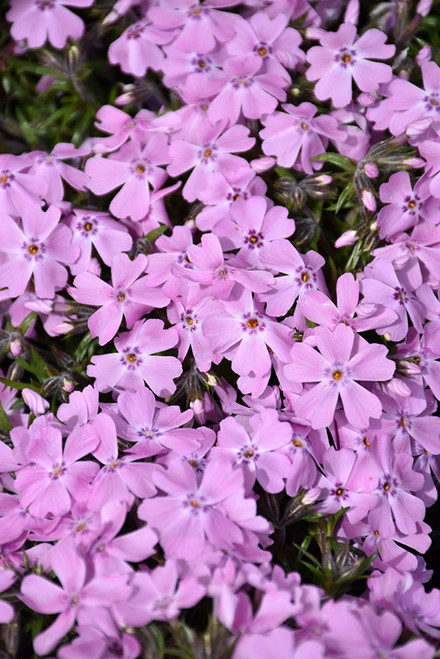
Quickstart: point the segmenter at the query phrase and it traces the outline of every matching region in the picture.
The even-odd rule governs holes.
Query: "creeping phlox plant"
[[[0,623],[0,655],[10,659],[46,655],[62,659],[159,658],[210,659],[431,658],[440,646],[440,591],[434,570],[439,529],[437,501],[440,455],[440,3],[428,0],[379,2],[352,0],[12,0],[1,21],[0,54],[0,320]]]

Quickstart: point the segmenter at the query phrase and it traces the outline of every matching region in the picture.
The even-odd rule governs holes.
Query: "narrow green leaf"
[[[41,387],[28,383],[24,383],[8,379],[4,377],[0,377],[0,383],[1,383],[8,387],[19,390],[22,390],[26,388],[30,389],[39,393]]]
[[[7,415],[0,401],[0,428],[8,432],[13,428],[12,424]]]
[[[349,158],[335,153],[325,153],[317,155],[311,158],[312,161],[323,162],[327,162],[335,165],[353,174],[356,170],[357,166],[357,163]]]

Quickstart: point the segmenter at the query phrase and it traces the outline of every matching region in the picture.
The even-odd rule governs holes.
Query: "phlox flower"
[[[68,274],[64,265],[75,261],[79,254],[79,249],[71,244],[72,234],[68,227],[59,223],[60,211],[52,205],[45,213],[36,207],[32,212],[23,211],[22,220],[22,228],[9,216],[3,215],[1,219],[3,234],[0,250],[8,255],[8,259],[0,265],[0,288],[6,286],[11,297],[16,297],[24,293],[29,280],[33,276],[36,294],[40,298],[54,298],[56,288],[63,288],[66,283]]]
[[[106,413],[101,413],[93,420],[93,428],[96,436],[99,440],[99,445],[91,453],[104,465],[94,478],[91,487],[89,506],[93,511],[102,508],[107,502],[116,501],[122,502],[128,506],[132,505],[135,496],[142,498],[147,498],[155,495],[156,489],[152,482],[152,476],[157,469],[155,464],[137,461],[137,455],[119,456],[118,443],[116,429],[113,419]]]
[[[135,589],[133,596],[125,603],[116,604],[114,608],[116,618],[126,626],[133,626],[137,627],[145,625],[154,620],[172,620],[178,617],[181,610],[190,608],[200,601],[205,594],[205,590],[195,577],[189,574],[182,574],[177,561],[169,557],[163,566],[160,566],[149,572],[139,572],[133,577],[131,584]]]
[[[386,92],[388,97],[376,106],[367,109],[367,116],[369,120],[375,122],[376,131],[388,128],[393,135],[398,135],[405,131],[409,125],[422,120],[434,128],[438,128],[440,124],[440,67],[432,60],[421,65],[421,69],[423,81],[423,88],[418,87],[409,81],[399,77],[394,78],[389,85]]]
[[[326,285],[321,270],[325,262],[322,256],[313,250],[311,250],[302,256],[289,241],[280,241],[273,245],[269,245],[265,251],[264,258],[264,263],[276,272],[286,273],[276,278],[273,285],[269,291],[260,294],[260,299],[266,303],[266,312],[273,316],[281,316],[287,313],[297,298],[302,296],[305,292],[317,289],[326,292]]]
[[[250,492],[256,479],[266,491],[271,493],[280,492],[284,487],[284,481],[289,468],[289,459],[279,449],[287,445],[291,438],[292,432],[289,423],[279,422],[277,411],[269,409],[263,412],[253,415],[250,419],[251,430],[249,434],[245,428],[232,417],[228,417],[220,423],[217,445],[211,451],[212,457],[226,461],[231,461],[234,468],[241,468],[245,476],[245,491]]]
[[[125,73],[130,73],[137,77],[143,77],[148,67],[156,71],[159,70],[164,59],[164,54],[159,46],[168,43],[172,37],[172,33],[167,33],[157,29],[153,28],[150,22],[145,20],[141,20],[131,25],[123,32],[121,36],[110,44],[108,55],[110,63],[114,65],[118,64]]]
[[[224,250],[238,249],[238,256],[250,265],[262,268],[262,260],[269,244],[274,243],[278,246],[282,239],[291,236],[295,230],[295,222],[288,217],[288,212],[286,208],[279,206],[268,207],[266,197],[254,196],[247,200],[239,199],[230,208],[231,220],[220,221],[215,228],[215,233],[219,238]]]
[[[246,168],[228,171],[223,172],[223,177],[217,180],[215,184],[205,191],[203,190],[199,192],[199,198],[205,206],[196,217],[196,224],[201,231],[213,230],[217,223],[221,220],[225,220],[230,219],[232,207],[237,200],[242,199],[246,200],[254,196],[260,196],[264,197],[267,190],[267,187],[263,180],[255,175],[255,171],[250,167]]]
[[[195,359],[198,370],[204,372],[208,371],[213,361],[219,360],[212,350],[202,330],[202,324],[204,319],[209,316],[211,307],[209,303],[210,297],[202,295],[202,289],[199,285],[190,283],[181,287],[180,291],[173,295],[173,303],[167,307],[167,315],[169,322],[173,324],[179,336],[178,357],[182,362],[190,348]],[[173,290],[177,287],[173,284]]]
[[[201,4],[199,0],[187,0],[179,1],[173,0],[166,6],[160,6],[152,7],[148,12],[148,17],[152,22],[154,27],[165,30],[174,30],[180,27],[180,31],[173,42],[176,48],[185,52],[195,52],[206,53],[216,48],[217,42],[226,42],[233,36],[236,19],[235,15],[218,9],[218,7],[227,7],[236,4],[236,0],[207,0]]]
[[[15,217],[21,217],[24,213],[33,212],[43,205],[42,199],[47,191],[48,185],[44,178],[40,175],[34,174],[30,174],[29,169],[33,166],[33,161],[29,156],[4,154],[0,156],[0,206],[3,213],[9,214]]]
[[[236,33],[233,39],[227,42],[226,48],[229,53],[235,57],[240,57],[251,55],[260,61],[260,65],[265,72],[273,73],[290,81],[290,76],[285,69],[293,69],[297,63],[304,60],[304,53],[299,47],[301,37],[297,30],[287,27],[288,17],[284,14],[279,14],[271,19],[265,11],[254,13],[248,20],[237,21],[235,28]]]
[[[381,201],[387,204],[378,212],[377,221],[380,231],[380,237],[388,240],[418,223],[420,218],[436,222],[439,210],[439,201],[430,196],[426,178],[418,181],[413,189],[408,172],[398,172],[391,175],[387,183],[380,185],[379,193]]]
[[[349,507],[346,516],[350,523],[356,523],[365,518],[368,512],[376,506],[377,496],[373,491],[377,487],[379,478],[377,468],[373,462],[350,450],[343,448],[337,451],[333,447],[329,447],[323,457],[323,468],[324,474],[320,478],[317,485],[321,490],[320,498],[324,500],[317,505],[317,511],[333,514],[342,508]]]
[[[106,213],[83,210],[75,208],[65,221],[72,231],[72,244],[80,249],[79,259],[70,267],[72,274],[78,274],[88,270],[92,254],[92,245],[96,249],[103,262],[107,265],[111,265],[113,258],[117,255],[130,249],[133,241],[125,227],[113,219]]]
[[[260,269],[255,269],[238,257],[233,257],[226,260],[219,239],[213,234],[203,234],[201,238],[201,244],[188,246],[187,255],[192,267],[188,269],[185,264],[174,265],[173,272],[183,278],[198,282],[202,285],[204,294],[223,299],[228,298],[233,290],[239,290],[246,289],[250,291],[259,292],[267,291],[273,281],[272,275],[267,271]]]
[[[242,532],[235,519],[240,520],[241,506],[248,504],[244,497],[242,471],[226,469],[217,461],[209,461],[199,484],[194,471],[187,463],[174,461],[167,471],[163,469],[155,474],[153,478],[157,487],[164,495],[149,499],[141,504],[138,509],[138,516],[147,522],[157,532],[166,557],[175,557],[189,560],[199,557],[204,550],[207,543],[221,549],[231,548],[242,540]],[[231,508],[226,515],[219,505],[230,498],[234,501],[235,514]]]
[[[192,171],[182,191],[184,197],[189,201],[194,201],[198,196],[198,191],[208,189],[221,178],[223,171],[247,169],[249,164],[243,159],[230,153],[248,151],[255,144],[255,139],[249,136],[249,129],[240,125],[235,125],[224,131],[224,120],[214,127],[207,123],[200,125],[196,133],[191,136],[187,134],[180,135],[181,139],[173,140],[170,147],[170,156],[171,162],[168,166],[167,171],[172,176],[177,176],[189,169]]]
[[[166,57],[161,67],[164,73],[163,82],[169,88],[177,87],[179,92],[182,93],[182,88],[186,89],[183,93],[188,97],[188,88],[194,90],[194,79],[198,79],[196,85],[201,86],[202,80],[204,89],[202,96],[199,90],[197,101],[204,99],[203,106],[206,104],[204,121],[206,121],[206,114],[209,104],[206,99],[211,98],[215,93],[215,86],[211,86],[209,81],[221,78],[222,72],[221,67],[225,57],[224,49],[217,49],[208,53],[203,53],[196,51],[185,52],[171,45],[165,47]],[[182,108],[176,112],[180,115],[186,115],[187,111]],[[188,126],[183,123],[185,130]]]
[[[132,593],[132,588],[127,585],[127,574],[121,574],[110,576],[96,576],[90,580],[85,560],[79,556],[70,539],[60,541],[50,552],[50,565],[62,585],[60,586],[45,578],[36,574],[27,575],[23,580],[21,586],[21,598],[32,610],[45,614],[59,614],[55,621],[45,630],[34,638],[34,651],[40,655],[45,655],[51,652],[63,637],[71,628],[78,617],[83,615],[93,619],[94,612],[97,608],[110,606],[114,602],[126,599]]]
[[[260,393],[266,388],[272,365],[271,356],[273,352],[284,364],[289,362],[289,352],[293,341],[288,327],[276,322],[262,313],[258,304],[253,298],[249,290],[244,290],[241,294],[233,299],[218,303],[218,314],[213,313],[203,322],[203,330],[215,352],[219,352],[231,359],[231,365],[234,372],[241,376],[247,376],[253,373],[257,378],[263,378],[265,384]]]
[[[29,48],[40,48],[47,40],[56,48],[63,48],[68,38],[79,39],[82,35],[84,28],[84,23],[77,15],[66,9],[65,5],[82,8],[89,7],[94,0],[12,0],[10,9],[6,16],[7,20],[13,22],[11,33],[15,40],[19,41],[26,38]]]
[[[421,378],[425,384],[429,387],[436,398],[440,401],[440,362],[438,361],[440,357],[440,325],[436,322],[429,322],[424,327],[424,333],[420,336],[414,328],[410,328],[404,344],[400,344],[397,349],[396,358],[400,359],[403,366],[407,366],[407,374],[412,380],[419,381]]]
[[[118,535],[125,523],[127,514],[127,505],[125,501],[109,498],[100,509],[101,526],[99,535],[86,548],[81,540],[78,544],[78,552],[87,552],[88,560],[93,562],[96,576],[103,576],[118,575],[124,573],[132,572],[132,568],[129,564],[143,561],[155,553],[154,547],[157,543],[157,535],[146,525],[129,532]]]
[[[93,337],[99,337],[99,344],[103,345],[111,340],[116,334],[124,317],[126,321],[128,330],[132,328],[137,320],[150,308],[165,306],[170,300],[161,289],[145,286],[145,277],[140,277],[145,271],[147,263],[147,257],[140,253],[133,262],[123,253],[113,258],[111,271],[112,275],[112,281],[111,285],[90,273],[81,273],[75,278],[74,287],[69,288],[69,292],[76,301],[84,304],[100,306],[98,310],[89,317],[88,325]]]
[[[89,189],[96,194],[101,195],[122,186],[121,189],[111,201],[109,208],[113,215],[118,218],[124,218],[129,217],[134,221],[142,220],[147,214],[150,207],[150,185],[155,190],[162,186],[167,177],[166,173],[159,165],[169,164],[168,147],[168,140],[164,133],[159,132],[150,136],[144,147],[140,142],[132,140],[121,147],[118,152],[112,153],[107,159],[97,155],[87,161],[86,172],[90,177],[88,185]]]
[[[163,329],[164,325],[162,321],[151,318],[145,321],[139,320],[131,331],[122,334],[114,341],[118,352],[109,354],[95,356],[87,370],[89,376],[96,378],[96,386],[101,391],[112,388],[131,389],[137,389],[144,380],[157,396],[168,396],[176,390],[173,380],[182,373],[182,366],[177,358],[170,356],[158,356],[154,354],[174,347],[179,340],[175,329]]]
[[[209,105],[208,116],[211,122],[227,119],[228,125],[232,126],[237,123],[241,115],[250,119],[260,119],[263,115],[272,113],[277,106],[279,100],[286,101],[286,93],[284,89],[287,85],[286,79],[278,75],[266,73],[259,73],[260,62],[252,56],[245,58],[228,59],[223,66],[223,78],[211,82],[220,91]]]
[[[377,382],[389,380],[394,373],[395,365],[392,361],[386,358],[387,350],[383,345],[362,343],[350,327],[340,323],[333,332],[327,327],[317,328],[313,337],[319,352],[305,342],[293,344],[290,362],[284,369],[285,377],[294,382],[303,382],[318,383],[300,395],[294,406],[296,415],[308,419],[313,428],[328,427],[331,423],[340,396],[347,420],[355,427],[367,427],[370,417],[379,418],[382,412],[382,405],[379,398],[360,385],[357,381],[370,381]]]
[[[49,155],[42,151],[33,151],[28,154],[34,161],[33,166],[29,169],[29,173],[40,176],[46,181],[48,188],[44,196],[46,200],[49,204],[56,204],[63,200],[64,194],[63,179],[76,190],[84,191],[89,178],[84,172],[73,166],[62,162],[66,159],[78,158],[89,154],[89,148],[85,146],[77,149],[72,145],[67,143],[57,143]]]
[[[134,446],[129,449],[129,453],[139,456],[146,457],[160,454],[167,450],[181,454],[199,449],[199,432],[195,429],[181,426],[188,423],[193,417],[193,412],[189,409],[182,413],[179,407],[166,405],[159,407],[152,392],[145,387],[141,387],[135,392],[122,392],[117,399],[118,409],[126,423],[118,419],[118,435],[130,442],[135,442]]]
[[[313,175],[313,171],[322,167],[322,163],[310,161],[312,157],[325,152],[329,139],[344,141],[347,135],[339,125],[337,120],[329,115],[323,115],[315,117],[318,108],[310,103],[304,102],[297,106],[286,104],[282,105],[284,112],[274,112],[263,119],[264,129],[260,131],[260,135],[263,139],[262,149],[266,155],[276,155],[278,164],[285,167],[294,167]]]
[[[394,310],[384,309],[380,315],[375,313],[368,315],[356,316],[359,299],[359,283],[351,273],[345,273],[338,278],[336,285],[336,292],[337,306],[333,303],[329,297],[319,290],[306,291],[298,301],[298,307],[303,315],[309,320],[319,325],[324,325],[334,330],[338,324],[342,323],[351,327],[358,332],[376,328],[382,325],[388,325],[398,318]],[[375,305],[369,312],[378,308]]]
[[[65,515],[71,508],[74,502],[79,500],[84,501],[90,496],[91,490],[90,484],[100,468],[95,462],[81,459],[95,448],[98,442],[96,435],[85,436],[73,434],[68,437],[63,448],[62,436],[59,429],[47,425],[43,434],[32,439],[26,453],[28,464],[18,471],[15,483],[21,505],[36,517],[44,517],[51,513],[55,517]],[[46,417],[40,417],[44,422]]]
[[[415,327],[421,334],[425,315],[424,305],[414,295],[406,273],[402,270],[396,272],[391,262],[385,258],[377,258],[364,270],[364,276],[361,282],[361,290],[364,296],[363,303],[381,305],[396,312],[397,318],[394,322],[376,329],[380,335],[388,333],[393,341],[400,341],[406,336],[408,329],[408,313]]]
[[[424,476],[413,469],[413,457],[408,453],[403,452],[397,453],[391,449],[391,438],[386,435],[381,435],[379,440],[374,445],[374,452],[378,465],[379,482],[375,492],[378,496],[377,508],[380,512],[377,522],[379,533],[385,536],[397,528],[399,532],[405,535],[415,535],[421,532],[419,525],[423,522],[425,514],[425,506],[420,497],[414,494],[424,487]]]
[[[379,59],[387,59],[393,56],[395,51],[395,45],[385,45],[387,35],[376,29],[367,30],[363,35],[356,40],[356,27],[350,23],[343,23],[336,32],[325,32],[320,39],[321,46],[316,46],[309,49],[306,58],[311,65],[306,74],[307,79],[313,81],[318,80],[315,86],[315,95],[321,101],[330,98],[337,108],[347,106],[352,100],[352,78],[363,92],[372,92],[379,88],[380,83],[385,83],[390,81],[392,77],[392,68],[386,64],[370,61],[370,58]]]

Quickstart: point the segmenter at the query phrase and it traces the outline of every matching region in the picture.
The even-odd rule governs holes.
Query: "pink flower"
[[[103,345],[112,339],[118,331],[124,316],[128,329],[132,328],[137,320],[150,308],[163,307],[169,302],[169,298],[159,289],[145,286],[146,277],[139,277],[145,272],[147,257],[141,254],[132,262],[127,255],[123,253],[115,257],[112,262],[112,285],[107,283],[91,273],[82,273],[75,278],[74,287],[68,290],[75,300],[84,304],[100,306],[100,309],[91,315],[88,325],[93,337],[99,337],[99,344]]]
[[[284,369],[285,377],[293,382],[319,383],[301,394],[295,404],[295,414],[309,420],[313,428],[328,427],[331,423],[340,396],[346,417],[353,426],[362,428],[367,426],[370,418],[379,418],[382,412],[382,404],[378,397],[358,384],[358,380],[378,382],[389,380],[394,373],[395,365],[392,361],[386,358],[387,350],[384,345],[360,343],[353,330],[344,324],[339,324],[333,332],[326,327],[317,328],[313,336],[319,351],[306,343],[296,343],[291,350],[291,362]]]
[[[40,48],[47,40],[56,48],[63,48],[68,38],[79,39],[82,35],[84,28],[84,23],[79,17],[68,10],[64,6],[89,7],[94,0],[12,0],[12,6],[5,18],[14,23],[11,28],[11,35],[18,41],[26,38],[29,48]]]
[[[134,446],[129,448],[129,452],[138,456],[147,457],[163,453],[167,450],[176,452],[180,454],[187,452],[194,451],[199,448],[199,432],[195,429],[181,426],[188,423],[193,417],[193,412],[189,409],[182,413],[178,406],[159,406],[153,394],[145,387],[141,387],[135,392],[122,392],[118,398],[118,408],[126,423],[118,418],[118,435],[130,442],[137,442]]]
[[[167,558],[173,556],[189,560],[199,557],[204,550],[207,542],[218,548],[226,549],[243,540],[242,532],[239,526],[242,506],[246,507],[248,502],[244,499],[243,484],[243,473],[239,470],[222,469],[217,461],[209,462],[199,485],[195,472],[188,464],[176,461],[172,463],[172,469],[162,470],[154,475],[154,482],[164,495],[150,499],[142,503],[138,509],[138,516],[145,521],[158,533],[160,542]],[[226,514],[221,508],[221,504],[230,499],[234,504]]]
[[[285,167],[294,166],[311,175],[314,169],[321,169],[322,163],[310,161],[312,157],[325,152],[329,138],[340,141],[344,141],[348,135],[340,128],[336,119],[328,115],[314,117],[318,109],[310,103],[305,102],[296,107],[290,104],[283,104],[283,112],[275,112],[263,119],[264,129],[260,131],[260,135],[263,139],[263,150],[267,155],[276,155],[278,164]]]
[[[166,33],[152,27],[148,21],[142,20],[131,25],[124,31],[120,37],[111,43],[108,53],[108,57],[111,64],[119,64],[122,70],[126,73],[130,73],[138,77],[143,77],[148,67],[156,71],[159,70],[164,59],[164,55],[162,51],[158,46],[169,42],[172,37],[172,33]]]
[[[352,99],[352,77],[361,90],[366,92],[376,91],[381,83],[389,82],[392,77],[392,70],[390,66],[376,62],[371,62],[369,58],[380,59],[388,59],[395,53],[395,45],[385,45],[387,35],[376,29],[367,30],[356,42],[356,27],[350,23],[343,23],[335,33],[327,32],[320,39],[321,46],[312,47],[307,53],[307,60],[311,65],[305,74],[308,80],[319,80],[315,86],[315,95],[320,100],[332,99],[334,105],[339,108],[348,105]]]
[[[100,391],[107,390],[117,387],[123,389],[137,389],[144,380],[157,396],[168,396],[175,391],[174,379],[182,373],[182,366],[177,358],[169,356],[157,356],[153,353],[161,352],[175,346],[178,341],[177,331],[173,328],[164,330],[164,325],[162,321],[151,318],[145,321],[138,321],[131,332],[126,332],[120,335],[114,342],[118,352],[109,354],[95,356],[87,370],[89,376],[96,378],[96,385]]]
[[[252,56],[244,59],[230,59],[226,61],[223,67],[224,78],[212,82],[216,87],[221,90],[211,103],[208,112],[208,117],[213,123],[227,118],[229,126],[237,123],[241,115],[250,119],[260,119],[263,115],[272,113],[278,105],[278,100],[286,101],[286,94],[284,89],[287,85],[285,78],[267,73],[258,73],[261,63]]]
[[[276,410],[269,409],[254,415],[250,418],[251,432],[247,432],[244,427],[230,416],[221,422],[220,427],[217,446],[210,451],[213,458],[230,461],[235,469],[239,467],[243,470],[245,477],[245,490],[249,493],[257,479],[265,491],[273,493],[280,492],[284,487],[284,481],[289,470],[290,463],[287,455],[278,450],[288,444],[291,440],[292,432],[289,424],[280,422]]]
[[[248,168],[248,163],[243,159],[230,153],[235,152],[247,151],[254,145],[255,139],[249,136],[249,129],[240,125],[233,126],[224,132],[224,121],[214,127],[206,123],[200,126],[195,134],[191,135],[183,134],[181,139],[172,141],[170,148],[170,155],[171,163],[167,169],[170,176],[177,176],[189,169],[193,169],[183,189],[183,195],[189,201],[193,201],[198,197],[199,191],[205,191],[218,184],[218,180],[223,178],[221,174],[230,170],[240,170]]]
[[[88,176],[82,171],[73,166],[67,164],[63,162],[64,159],[77,158],[89,154],[89,148],[85,147],[77,149],[72,145],[67,143],[58,143],[49,155],[42,151],[35,151],[28,154],[34,161],[33,166],[29,169],[29,173],[40,176],[47,182],[48,188],[45,194],[45,198],[49,204],[57,204],[63,200],[64,194],[63,179],[76,190],[84,191],[88,181]]]
[[[45,614],[59,614],[55,621],[43,632],[37,635],[34,640],[34,651],[40,655],[45,655],[51,652],[63,637],[71,628],[78,616],[84,615],[92,619],[95,610],[99,607],[107,607],[114,602],[126,599],[133,590],[127,584],[127,575],[123,574],[111,576],[100,576],[90,579],[85,560],[79,556],[70,540],[66,539],[57,544],[52,550],[50,556],[50,565],[61,583],[61,587],[45,578],[35,574],[28,575],[24,578],[21,586],[22,600],[35,611]]]
[[[4,155],[0,155],[0,202],[1,212],[17,217],[21,217],[24,212],[32,212],[43,205],[42,199],[47,191],[48,187],[47,183],[41,175],[29,174],[28,171],[33,164],[33,160],[27,156]]]
[[[146,146],[142,146],[140,142],[133,140],[122,146],[118,152],[112,154],[107,158],[96,156],[90,159],[86,165],[86,173],[90,176],[89,189],[96,194],[101,195],[123,185],[111,202],[109,208],[115,217],[122,218],[130,217],[134,221],[142,220],[146,215],[150,207],[150,184],[155,190],[163,184],[167,177],[166,172],[158,166],[169,163],[167,137],[162,133],[154,133],[148,140]]]
[[[5,214],[2,218],[2,226],[4,233],[0,247],[0,251],[6,252],[8,259],[0,265],[0,288],[6,286],[11,297],[16,297],[23,294],[32,275],[35,283],[35,292],[39,298],[54,298],[56,289],[65,287],[68,274],[63,264],[73,263],[78,256],[79,250],[71,244],[72,234],[68,227],[59,223],[60,211],[52,205],[45,213],[37,207],[32,212],[22,211],[22,230],[15,221]]]

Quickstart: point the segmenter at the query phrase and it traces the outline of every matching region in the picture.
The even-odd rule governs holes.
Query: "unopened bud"
[[[357,100],[358,104],[365,108],[370,107],[376,102],[376,98],[372,93],[366,92],[362,92],[357,98]]]
[[[402,380],[398,378],[394,378],[385,385],[389,393],[405,397],[410,397],[412,394],[411,390],[406,383]]]
[[[425,63],[431,61],[432,57],[432,53],[431,49],[428,45],[424,45],[421,49],[416,56],[416,60],[419,66],[421,66]]]
[[[357,238],[357,234],[356,230],[348,230],[341,235],[335,242],[335,248],[339,249],[343,247],[352,245],[356,242]]]
[[[64,378],[62,384],[62,389],[67,393],[72,393],[74,390],[74,382],[71,380],[67,378]]]
[[[367,162],[364,166],[363,170],[366,176],[371,179],[372,178],[377,178],[379,175],[379,170],[376,164],[372,162]]]
[[[418,5],[417,3],[416,13],[424,17],[428,15],[431,9],[433,2],[433,0],[419,0]]]
[[[422,158],[415,157],[411,157],[404,160],[403,163],[405,166],[411,167],[416,169],[424,167],[426,163],[425,162]]]
[[[370,190],[363,190],[361,196],[362,202],[365,208],[371,212],[375,211],[377,207],[376,201],[373,192]]]
[[[267,157],[258,158],[250,161],[250,165],[253,170],[257,173],[261,173],[266,171],[272,168],[276,163],[276,159],[272,157],[267,156]]]
[[[333,177],[327,174],[318,174],[320,175],[316,175],[313,179],[313,182],[317,185],[321,186],[325,186],[331,184],[333,181]]]
[[[10,350],[13,356],[19,356],[23,349],[23,345],[21,339],[17,337],[10,341]]]
[[[26,388],[22,390],[22,395],[23,399],[30,409],[32,413],[37,416],[45,413],[49,406],[48,401],[44,399],[41,395],[30,389]]]
[[[359,17],[360,8],[359,4],[359,0],[349,0],[344,15],[344,22],[351,23],[355,25],[358,23]]]

